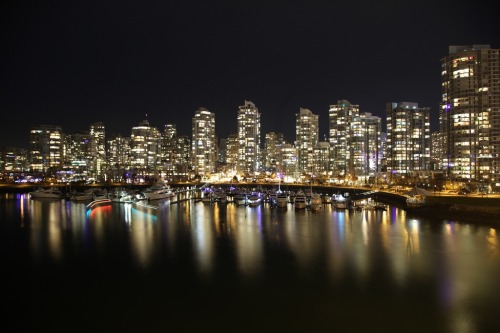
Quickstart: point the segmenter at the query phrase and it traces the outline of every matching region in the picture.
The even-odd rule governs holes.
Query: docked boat
[[[255,207],[261,204],[263,200],[263,197],[261,193],[257,192],[253,192],[248,196],[247,200],[247,204],[250,206]]]
[[[416,187],[413,188],[413,189],[406,193],[405,194],[407,197],[406,201],[407,207],[413,208],[416,207],[420,207],[424,206],[426,196],[432,195],[433,194],[429,191]]]
[[[295,196],[294,200],[294,204],[295,210],[298,210],[305,209],[307,201],[306,196],[303,192],[298,192]]]
[[[167,185],[163,183],[156,183],[139,194],[139,199],[153,200],[157,200],[169,198],[173,196],[174,194],[171,188]]]
[[[56,199],[60,199],[63,197],[63,193],[58,189],[54,187],[51,187],[47,189],[41,188],[34,190],[36,191],[29,192],[29,197],[32,198],[45,198]]]
[[[322,200],[321,195],[317,193],[313,193],[311,196],[310,203],[310,209],[313,211],[317,211],[321,209],[322,207]]]
[[[412,196],[408,196],[406,200],[406,203],[407,207],[422,207],[425,203],[425,196],[419,195],[414,195]]]
[[[135,197],[133,193],[132,193],[128,190],[124,188],[117,188],[114,192],[111,200],[114,202],[125,203],[131,203],[135,201]]]
[[[238,192],[240,193],[236,193],[233,198],[234,202],[238,205],[246,205],[247,203],[247,194],[243,192]]]
[[[322,194],[321,197],[323,205],[324,204],[330,204],[331,202],[331,196],[330,196],[326,194]]]
[[[288,196],[283,192],[277,194],[276,201],[277,207],[283,208],[287,207],[288,201]]]
[[[142,212],[157,214],[155,213],[159,210],[159,206],[150,204],[147,202],[143,200],[139,200],[141,201],[134,201],[132,205],[132,208]]]
[[[331,201],[334,208],[340,210],[346,209],[347,207],[347,201],[345,197],[341,194],[334,194]]]
[[[94,193],[92,189],[88,189],[82,192],[76,192],[71,195],[71,200],[76,201],[89,201],[93,200],[94,196]]]
[[[268,194],[268,201],[271,207],[275,207],[277,204],[277,195],[279,195],[275,192],[272,192]]]
[[[226,204],[227,202],[227,195],[225,191],[221,188],[216,188],[212,193],[211,198],[211,202],[216,203]]]

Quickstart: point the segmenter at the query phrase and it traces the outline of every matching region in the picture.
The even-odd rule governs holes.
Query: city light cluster
[[[34,181],[50,179],[54,181],[109,182],[126,182],[139,183],[161,178],[170,182],[217,181],[267,181],[371,185],[416,184],[441,188],[458,184],[475,190],[490,191],[500,187],[500,60],[499,49],[492,49],[487,45],[451,46],[449,55],[441,59],[442,101],[439,110],[439,131],[430,134],[430,107],[420,107],[414,102],[386,103],[386,131],[382,131],[382,118],[360,111],[360,107],[344,99],[330,106],[328,113],[329,135],[322,140],[319,136],[319,116],[308,109],[300,108],[296,116],[295,141],[286,142],[282,133],[272,132],[261,134],[261,114],[255,104],[245,100],[235,114],[236,132],[225,138],[216,137],[216,115],[204,107],[196,110],[192,119],[192,135],[178,135],[175,124],[165,124],[161,130],[149,124],[147,119],[131,129],[130,136],[106,137],[104,123],[91,124],[88,132],[64,134],[61,127],[42,125],[31,128],[29,149],[5,148],[0,161],[4,181]]]

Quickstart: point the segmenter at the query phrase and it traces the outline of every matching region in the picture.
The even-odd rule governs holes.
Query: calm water
[[[386,212],[337,212],[327,205],[320,212],[285,210],[270,209],[266,204],[256,208],[205,204],[191,201],[175,204],[160,201],[158,211],[139,209],[129,204],[116,204],[87,211],[86,204],[55,200],[30,200],[26,194],[0,194],[0,247],[4,296],[4,331],[89,332],[93,331],[132,332],[479,332],[489,332],[500,329],[500,265],[499,230],[452,221],[434,221],[407,217],[404,210],[390,206]]]

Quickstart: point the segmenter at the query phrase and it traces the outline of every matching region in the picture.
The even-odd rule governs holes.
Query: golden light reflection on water
[[[302,217],[302,219],[293,223],[286,223],[284,229],[285,242],[288,246],[296,259],[297,265],[305,271],[310,270],[311,265],[315,265],[315,258],[317,254],[318,247],[315,239],[320,235],[314,234],[315,229],[308,220],[304,218],[306,211],[292,212],[286,212],[292,215]]]
[[[498,258],[498,241],[497,232],[493,229],[482,228],[467,224],[461,224],[454,222],[447,222],[444,226],[442,235],[443,253],[444,257],[440,269],[441,274],[440,287],[440,299],[442,304],[450,314],[450,331],[457,332],[474,332],[479,330],[478,322],[472,314],[475,305],[470,300],[486,299],[493,293],[498,292],[490,287],[490,277],[495,274],[490,263],[492,259]],[[482,239],[487,240],[482,243]]]
[[[487,252],[489,256],[495,257],[499,257],[500,255],[497,231],[495,229],[491,228],[490,228],[487,237],[486,235],[487,243],[486,241],[487,247]]]
[[[35,219],[31,231],[31,246],[35,257],[42,259],[45,255],[47,250],[49,257],[56,262],[63,258],[62,240],[63,232],[65,228],[66,218],[66,214],[64,214],[64,206],[62,205],[60,200],[30,200],[26,201],[29,207],[30,215],[35,216],[45,216],[45,219],[41,220]]]
[[[220,222],[217,216],[221,213],[218,204],[211,207],[206,205],[203,209],[197,210],[194,218],[191,223],[191,234],[197,267],[200,273],[204,274],[206,276],[210,274],[213,268],[215,245],[215,241],[214,224],[219,224]],[[211,217],[213,213],[214,218]]]
[[[232,233],[232,237],[234,240],[238,269],[243,276],[251,278],[255,277],[261,273],[263,260],[263,248],[261,228],[262,219],[259,217],[260,207],[253,208],[249,207],[237,207],[234,215],[230,222]]]
[[[30,200],[19,196],[19,217],[27,221],[25,229],[29,228],[29,242],[34,258],[42,260],[49,256],[52,261],[66,261],[65,242],[77,247],[82,240],[91,239],[91,245],[102,252],[111,251],[109,240],[121,225],[130,235],[128,248],[135,262],[142,267],[149,267],[155,263],[154,259],[159,257],[190,261],[202,277],[217,274],[220,252],[231,252],[228,261],[242,278],[264,277],[269,264],[270,248],[279,248],[279,253],[287,253],[280,259],[288,262],[296,274],[312,274],[326,268],[326,275],[332,282],[353,281],[361,288],[371,282],[379,269],[383,269],[389,284],[402,290],[411,287],[412,282],[423,280],[436,290],[436,300],[450,315],[449,325],[450,331],[476,330],[478,323],[474,314],[474,301],[487,299],[494,292],[492,279],[498,275],[498,263],[500,255],[498,230],[461,223],[434,221],[408,217],[403,210],[391,207],[385,212],[362,212],[336,211],[328,205],[320,212],[285,210],[272,210],[265,206],[253,208],[233,205],[208,205],[192,202],[161,205],[157,213],[137,211],[130,205],[116,205],[96,208],[87,214],[83,205],[61,201]],[[181,246],[188,246],[187,257],[179,257]]]
[[[129,228],[130,233],[131,249],[133,257],[134,257],[139,265],[145,268],[149,266],[152,260],[157,247],[155,234],[156,218],[156,211],[147,209],[137,209],[133,207],[129,207],[131,208]]]
[[[346,254],[350,249],[352,238],[350,215],[343,212],[332,212],[333,219],[327,225],[328,231],[327,254],[328,252],[327,261],[328,269],[330,276],[333,280],[343,280],[346,271],[345,266],[347,265]]]
[[[20,224],[23,228],[24,225],[25,217],[25,209],[26,211],[25,205],[28,194],[19,194],[18,197],[20,204]]]

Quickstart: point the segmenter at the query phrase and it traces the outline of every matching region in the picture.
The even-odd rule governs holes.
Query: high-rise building
[[[284,135],[281,133],[273,132],[269,132],[265,134],[265,139],[264,148],[265,152],[263,160],[265,170],[271,172],[275,172],[277,168],[278,152],[279,147],[284,143]]]
[[[430,158],[431,162],[430,169],[433,171],[440,171],[444,170],[445,165],[443,163],[443,159],[446,157],[444,148],[446,147],[445,141],[445,137],[441,131],[436,131],[431,133],[431,151]]]
[[[63,155],[64,167],[71,170],[73,172],[72,179],[74,181],[85,181],[90,177],[91,155],[91,141],[92,141],[88,132],[78,132],[80,133],[66,134],[64,138],[63,151],[64,151]]]
[[[41,125],[32,127],[30,134],[30,147],[29,151],[30,157],[30,168],[32,172],[40,172],[44,173],[50,170],[55,171],[63,166],[63,134],[61,126]]]
[[[364,131],[364,144],[363,146],[365,150],[364,155],[362,160],[364,165],[363,168],[363,174],[367,175],[370,177],[376,177],[381,170],[382,153],[382,147],[381,118],[373,115],[370,113],[366,112],[361,115]]]
[[[449,47],[449,54],[441,59],[442,95],[442,100],[440,112],[440,129],[444,136],[445,145],[445,172],[448,179],[489,184],[500,187],[500,49],[491,49],[489,45],[461,45]]]
[[[161,134],[161,161],[162,169],[165,174],[167,179],[172,179],[175,169],[174,154],[175,154],[177,134],[177,129],[175,124],[165,124],[163,131]]]
[[[252,175],[256,172],[260,171],[260,117],[261,115],[253,102],[244,100],[244,105],[239,107],[237,118],[238,153],[237,170],[239,173]]]
[[[131,149],[131,167],[138,178],[151,177],[159,177],[160,170],[161,166],[159,162],[159,158],[161,153],[161,135],[157,128],[150,126],[149,121],[146,119],[137,126],[133,127],[131,131],[130,143]]]
[[[176,140],[176,145],[173,156],[174,171],[173,180],[180,181],[186,181],[192,178],[191,176],[195,176],[191,172],[191,155],[190,157],[191,141],[187,135],[177,135]]]
[[[233,134],[228,135],[230,136],[227,138],[226,151],[226,160],[225,160],[227,167],[227,169],[234,172],[237,170],[238,152],[238,138],[237,134]]]
[[[353,141],[353,132],[351,126],[352,126],[354,117],[359,117],[359,105],[355,105],[346,100],[339,100],[336,105],[330,105],[329,114],[329,139],[333,149],[332,158],[333,156],[332,171],[334,176],[340,176],[345,177],[349,175],[355,175],[355,171],[353,167],[353,150],[351,144]]]
[[[298,156],[297,149],[293,144],[284,143],[279,147],[278,160],[277,167],[281,177],[282,176],[286,182],[293,181],[299,178],[300,174],[298,167]]]
[[[403,177],[411,176],[413,172],[425,171],[429,171],[430,167],[430,109],[426,107],[422,108],[417,105],[419,103],[405,102],[399,103],[387,103],[386,111],[387,117],[387,140],[386,144],[387,154],[387,171],[399,177]]]
[[[220,138],[219,141],[217,157],[217,162],[221,164],[225,164],[226,163],[227,149],[228,139],[226,138]]]
[[[24,148],[11,147],[7,147],[0,150],[0,170],[9,174],[14,173],[20,173],[24,172],[29,171],[29,167],[28,163],[27,152]]]
[[[90,137],[90,155],[91,159],[90,172],[92,177],[99,178],[103,179],[105,174],[106,168],[106,150],[105,127],[102,122],[98,122],[91,125],[89,133]]]
[[[314,149],[318,143],[319,135],[319,116],[314,114],[309,109],[301,108],[296,116],[296,143],[298,154],[298,166],[301,173],[312,174],[314,166]]]
[[[108,141],[107,147],[108,151],[107,153],[108,161],[108,169],[109,177],[114,181],[124,181],[131,178],[131,174],[129,172],[131,168],[131,154],[130,137],[122,137],[119,133],[111,137]]]
[[[192,163],[195,174],[202,175],[209,175],[215,171],[217,156],[217,145],[215,133],[215,114],[209,111],[205,108],[200,108],[196,111],[192,121],[192,149],[191,153]]]
[[[327,141],[319,141],[314,148],[314,159],[313,176],[317,178],[319,177],[326,178],[329,176],[331,157],[331,144]]]

